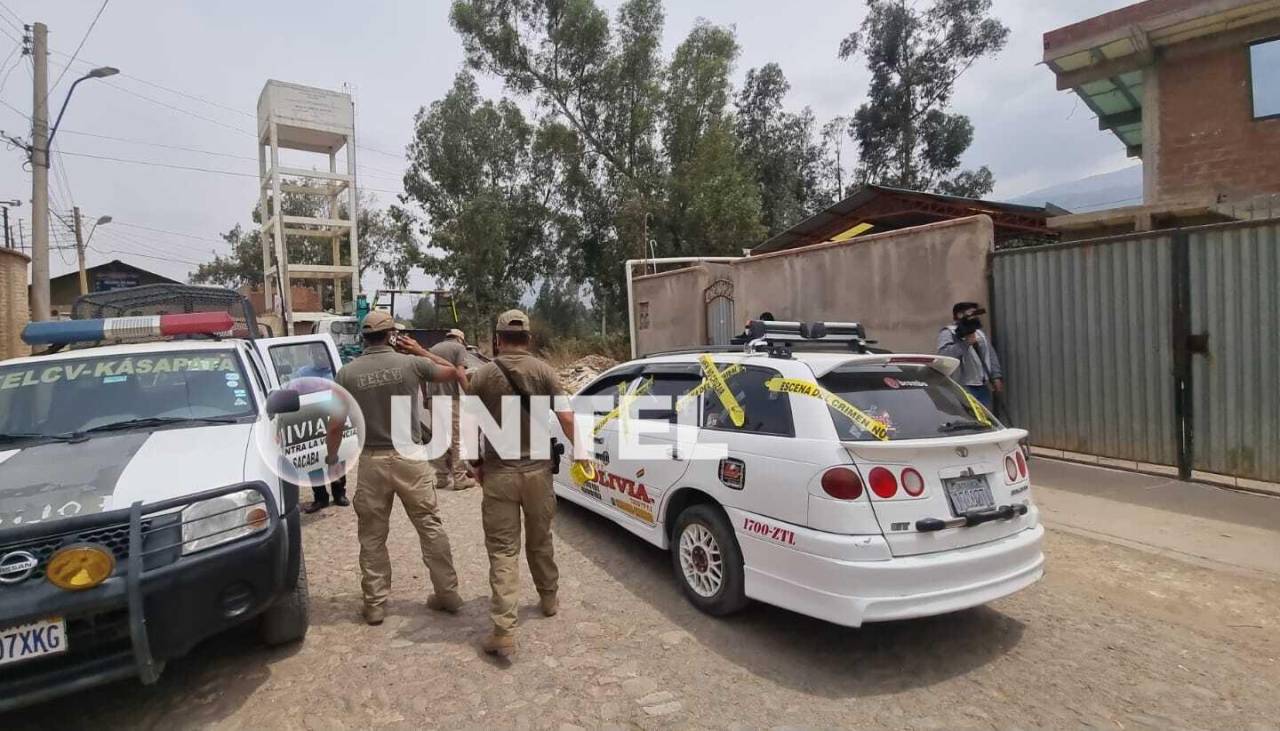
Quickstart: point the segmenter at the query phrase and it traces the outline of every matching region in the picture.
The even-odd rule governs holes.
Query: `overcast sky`
[[[403,153],[416,109],[442,96],[463,60],[459,40],[447,22],[448,0],[243,1],[239,0],[111,0],[79,52],[80,60],[121,68],[122,76],[80,84],[56,138],[51,204],[64,214],[78,204],[89,221],[110,214],[115,221],[98,229],[91,242],[89,265],[118,258],[181,280],[213,251],[226,252],[217,234],[237,223],[247,224],[257,196],[254,104],[267,78],[337,89],[348,83],[356,98],[359,180],[387,204],[400,189]],[[972,118],[977,133],[965,164],[991,166],[997,178],[996,197],[1012,197],[1035,189],[1129,166],[1120,141],[1098,130],[1090,111],[1071,94],[1056,91],[1052,74],[1039,64],[1043,32],[1129,4],[1123,0],[995,0],[995,12],[1012,30],[1010,44],[997,58],[980,62],[959,81],[954,107]],[[667,0],[666,49],[668,55],[699,17],[735,27],[743,50],[736,74],[771,61],[779,62],[792,84],[791,107],[812,106],[820,121],[853,111],[864,98],[868,77],[861,60],[843,63],[835,56],[840,39],[858,24],[866,8],[854,0]],[[0,59],[0,129],[11,135],[30,138],[31,64],[16,52],[19,22],[43,21],[50,27],[51,81],[60,75],[102,4],[101,0],[5,0],[0,5]],[[0,148],[0,198],[23,200],[15,213],[30,234],[30,180],[21,150]],[[49,96],[54,116],[71,81],[91,67],[77,63]],[[51,266],[54,276],[74,269],[74,251],[54,253]],[[71,244],[71,233],[55,223],[55,243]],[[500,84],[489,82],[485,91],[501,93]],[[211,173],[155,165],[224,171]],[[89,158],[85,154],[138,162]]]

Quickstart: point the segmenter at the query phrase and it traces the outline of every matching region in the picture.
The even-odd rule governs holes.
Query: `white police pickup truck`
[[[300,640],[308,628],[307,588],[296,487],[282,479],[256,444],[275,437],[274,415],[298,412],[299,394],[281,386],[299,367],[338,369],[338,352],[328,335],[262,339],[176,339],[232,330],[233,319],[225,312],[30,323],[23,334],[30,344],[56,347],[83,341],[156,340],[76,349],[0,362],[0,712],[122,677],[155,682],[166,661],[183,655],[202,640],[233,625],[257,619],[264,641],[274,644]]]
[[[596,412],[594,479],[577,483],[564,468],[554,482],[557,495],[602,515],[671,554],[677,581],[692,604],[713,615],[729,614],[754,599],[842,625],[934,615],[982,604],[1025,588],[1043,576],[1042,527],[1030,496],[1027,464],[1018,445],[1027,432],[1006,427],[948,377],[958,363],[949,357],[870,352],[857,324],[753,323],[755,341],[737,349],[695,350],[641,358],[608,370],[576,395],[575,410]],[[622,406],[611,411],[582,397],[616,394]],[[699,459],[695,445],[724,445],[720,458]],[[672,398],[669,405],[634,400],[643,395]],[[628,441],[649,451],[639,459],[629,456]]]

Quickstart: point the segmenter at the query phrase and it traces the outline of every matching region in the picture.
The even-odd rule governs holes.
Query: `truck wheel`
[[[301,640],[305,637],[309,624],[309,597],[305,556],[300,556],[299,573],[293,590],[280,598],[261,615],[259,628],[261,638],[266,645],[274,646]]]
[[[705,504],[696,504],[683,511],[677,519],[671,552],[677,580],[689,601],[702,611],[715,616],[725,616],[741,610],[749,602],[744,592],[743,558],[732,529],[724,514],[718,507]]]

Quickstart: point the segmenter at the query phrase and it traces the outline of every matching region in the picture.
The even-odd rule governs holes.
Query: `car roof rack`
[[[771,357],[790,358],[794,351],[819,352],[885,353],[890,351],[871,347],[877,341],[867,339],[864,326],[857,322],[804,322],[751,320],[742,336],[735,337],[731,345],[690,346],[665,350],[647,354],[643,357],[697,353],[764,353]]]
[[[262,335],[252,304],[244,294],[224,287],[163,283],[86,294],[79,297],[72,307],[71,318],[76,320],[200,313],[228,313],[236,323],[231,335],[252,340]]]

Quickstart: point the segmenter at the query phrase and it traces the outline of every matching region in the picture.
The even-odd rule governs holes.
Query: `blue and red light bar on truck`
[[[26,324],[21,336],[23,341],[29,345],[68,345],[73,343],[96,342],[105,340],[138,339],[204,334],[215,335],[230,334],[236,322],[228,312],[201,312],[194,313],[96,319],[32,322]]]

